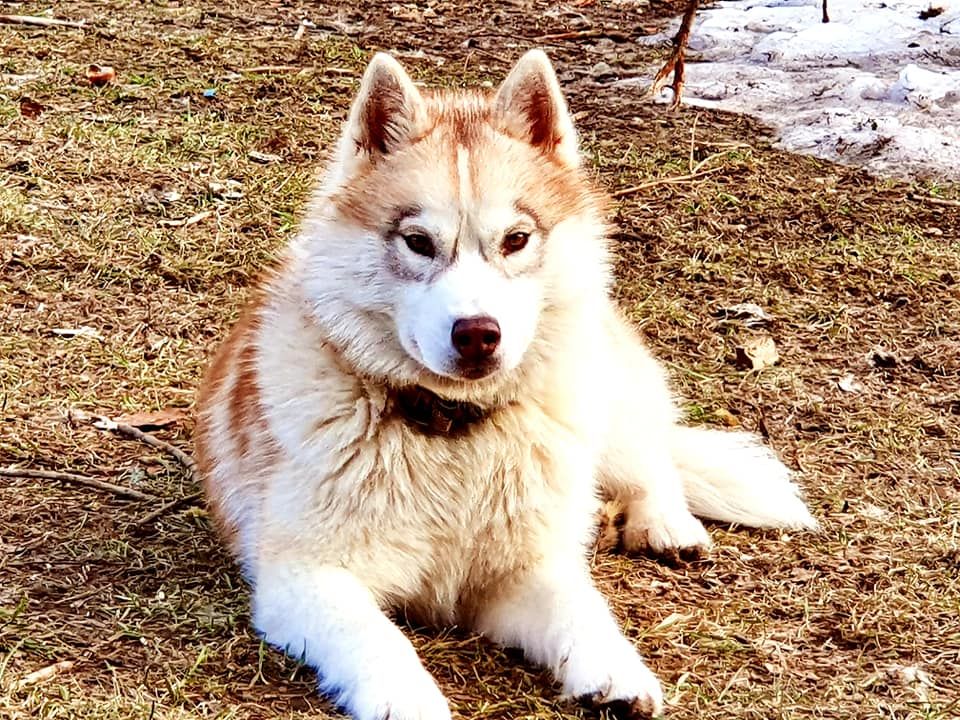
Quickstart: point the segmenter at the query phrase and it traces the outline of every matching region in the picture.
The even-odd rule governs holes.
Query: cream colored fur
[[[570,198],[572,211],[530,234],[530,246],[509,257],[498,252],[499,237],[514,223],[534,222],[516,205],[520,188],[534,188],[540,154],[554,153],[549,161],[578,174],[575,135],[551,67],[542,52],[526,54],[496,95],[425,99],[394,60],[379,54],[369,67],[333,164],[280,268],[262,289],[253,320],[238,328],[211,375],[200,409],[198,451],[211,505],[252,586],[253,623],[268,641],[317,668],[320,688],[359,720],[440,720],[451,717],[448,704],[387,612],[402,610],[434,623],[470,625],[497,642],[522,648],[531,660],[551,668],[566,695],[619,704],[631,718],[661,713],[661,686],[625,637],[591,579],[587,559],[599,494],[618,496],[627,505],[626,546],[660,553],[705,549],[711,540],[694,514],[757,525],[811,527],[815,525],[783,465],[751,437],[679,427],[664,375],[608,298],[609,274],[601,204]],[[388,195],[416,207],[408,219],[436,239],[437,257],[426,262],[395,237],[346,217],[344,190],[385,167],[395,180],[370,198]],[[390,389],[412,384],[492,409],[492,417],[457,439],[425,435],[390,411]],[[480,380],[459,380],[448,340],[452,320],[480,313],[496,317],[504,334],[496,371]],[[474,148],[443,146],[429,125],[444,113],[444,102],[480,112]],[[387,102],[388,126],[370,126],[369,104]],[[556,135],[539,148],[541,126],[525,129],[545,116]],[[544,217],[557,209],[544,204],[531,210]],[[240,405],[255,413],[238,424]]]

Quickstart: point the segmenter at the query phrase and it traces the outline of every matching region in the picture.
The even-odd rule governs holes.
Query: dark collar
[[[466,434],[472,427],[488,418],[492,414],[490,410],[471,403],[446,399],[421,386],[411,386],[393,391],[394,406],[399,415],[414,428],[428,435],[456,437]]]

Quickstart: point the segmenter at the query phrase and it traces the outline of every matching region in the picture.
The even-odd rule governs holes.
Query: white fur
[[[566,695],[624,702],[651,715],[664,708],[660,685],[618,626],[590,577],[587,559],[600,492],[619,497],[627,507],[626,543],[658,553],[709,546],[709,536],[692,512],[733,522],[810,527],[814,524],[784,466],[745,436],[680,428],[663,373],[608,298],[609,273],[603,223],[593,208],[565,218],[513,258],[492,252],[513,223],[531,221],[514,210],[515,174],[526,172],[521,162],[457,151],[455,188],[437,167],[414,168],[402,181],[420,190],[418,216],[407,219],[436,237],[437,259],[399,255],[409,271],[438,270],[430,280],[405,280],[385,266],[391,240],[338,219],[330,200],[356,164],[359,111],[354,107],[333,167],[282,267],[265,288],[256,323],[242,332],[258,381],[259,440],[241,454],[230,420],[231,397],[240,376],[232,365],[199,413],[206,438],[197,451],[214,510],[226,527],[235,529],[231,545],[253,586],[253,621],[266,640],[317,668],[320,686],[358,720],[448,720],[451,710],[408,642],[384,612],[399,608],[432,622],[471,625],[499,643],[521,647],[530,659],[551,668]],[[493,408],[493,416],[457,439],[424,434],[391,411],[390,388],[413,384]],[[501,324],[500,370],[481,381],[457,381],[451,365],[450,329],[455,318],[489,314]],[[575,136],[554,76],[543,54],[532,53],[521,61],[493,100],[507,116],[528,82],[547,83],[562,139],[559,160],[575,167]],[[396,63],[378,56],[368,69],[357,103],[370,102],[369,83],[389,82],[402,89],[405,107],[392,133],[421,122],[422,98]],[[503,173],[478,188],[463,178],[495,161]],[[509,150],[511,141],[496,137],[489,142]]]
[[[290,562],[280,559],[261,568],[253,601],[253,621],[264,637],[294,657],[322,670],[319,688],[359,718],[389,718],[397,720],[438,720],[451,717],[448,704],[432,679],[423,667],[409,641],[380,611],[371,592],[346,570],[332,565],[307,564],[297,557]]]
[[[528,658],[551,669],[562,685],[564,695],[571,698],[590,697],[600,702],[637,701],[651,715],[662,710],[662,692],[655,676],[644,664],[633,646],[623,637],[605,601],[583,569],[558,556],[555,561],[540,568],[490,602],[478,618],[477,629],[501,644],[523,648]]]
[[[501,370],[509,372],[517,367],[533,339],[540,311],[539,287],[535,280],[525,277],[509,279],[488,264],[477,252],[463,252],[456,262],[435,283],[412,283],[403,289],[398,307],[397,323],[399,335],[406,351],[436,374],[456,377],[456,351],[451,342],[451,333],[454,322],[458,319],[489,315],[499,323],[502,340],[494,356],[501,361]]]
[[[816,529],[818,525],[801,497],[799,488],[792,480],[787,469],[757,438],[742,432],[712,432],[699,428],[676,428],[671,437],[671,451],[679,470],[688,504],[694,513],[707,518],[756,527]]]

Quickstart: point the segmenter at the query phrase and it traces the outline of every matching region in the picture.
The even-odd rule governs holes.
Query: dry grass
[[[331,3],[303,4],[318,29],[292,40],[302,10],[293,3],[224,2],[211,3],[58,2],[57,15],[90,22],[84,31],[0,27],[0,463],[82,472],[170,498],[195,491],[176,464],[146,447],[64,420],[68,407],[109,414],[189,406],[207,353],[233,318],[252,280],[292,230],[307,190],[370,49],[424,50],[406,61],[424,80],[492,80],[538,36],[583,28],[579,13],[607,36],[564,41],[553,48],[602,182],[612,190],[690,171],[690,151],[724,170],[685,184],[652,186],[617,205],[619,295],[657,353],[669,363],[691,419],[759,427],[802,476],[824,528],[814,537],[712,527],[717,549],[708,560],[677,569],[614,555],[598,555],[595,574],[628,629],[665,682],[673,718],[952,718],[960,716],[960,400],[960,213],[907,195],[960,197],[956,186],[886,184],[850,170],[770,150],[755,124],[731,116],[687,111],[670,116],[639,101],[637,92],[592,84],[588,69],[601,58],[622,74],[640,74],[643,58],[629,41],[669,9],[662,3],[645,13],[599,2],[571,13],[541,1],[530,15],[517,5],[433,3],[433,18],[411,3],[365,13]],[[86,489],[33,480],[4,481],[0,501],[0,718],[321,718],[330,712],[314,694],[310,673],[261,646],[247,628],[246,589],[211,534],[201,508],[186,507],[139,531],[134,525],[150,507]],[[428,665],[464,718],[578,718],[585,713],[556,702],[548,677],[472,636],[452,631],[412,633]],[[758,373],[738,372],[730,360],[741,330],[719,325],[713,311],[741,300],[757,302],[770,312],[783,363]],[[91,61],[116,66],[120,84],[95,90],[82,79]],[[20,690],[18,680],[62,659],[75,662],[74,669]],[[894,367],[876,367],[865,358],[879,346],[897,355]],[[93,327],[103,339],[56,336],[53,328]],[[188,449],[190,423],[162,435]],[[231,181],[243,196],[226,199],[210,185]],[[303,71],[242,72],[261,65],[292,65]],[[845,393],[836,382],[852,372],[861,391]],[[249,151],[278,154],[277,162],[258,164]],[[26,1],[15,10],[29,15],[45,8]],[[917,666],[929,684],[903,670]]]

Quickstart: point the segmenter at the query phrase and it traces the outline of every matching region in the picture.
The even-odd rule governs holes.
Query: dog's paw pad
[[[641,697],[630,699],[618,699],[610,701],[605,701],[601,693],[581,697],[579,701],[582,706],[593,708],[606,708],[609,712],[610,716],[619,720],[648,720],[659,717],[660,707],[656,699],[652,697]]]
[[[622,542],[624,550],[631,554],[649,554],[670,565],[675,565],[683,561],[698,560],[706,555],[711,545],[709,535],[701,522],[691,514],[687,513],[682,515],[672,516],[666,514],[656,517],[644,514],[640,516],[628,515],[623,529]]]
[[[613,643],[598,649],[601,654],[581,658],[573,678],[565,678],[566,697],[575,698],[589,706],[608,708],[614,716],[622,720],[630,720],[657,717],[663,711],[663,693],[658,679],[646,665],[629,642],[622,638],[622,642]]]

